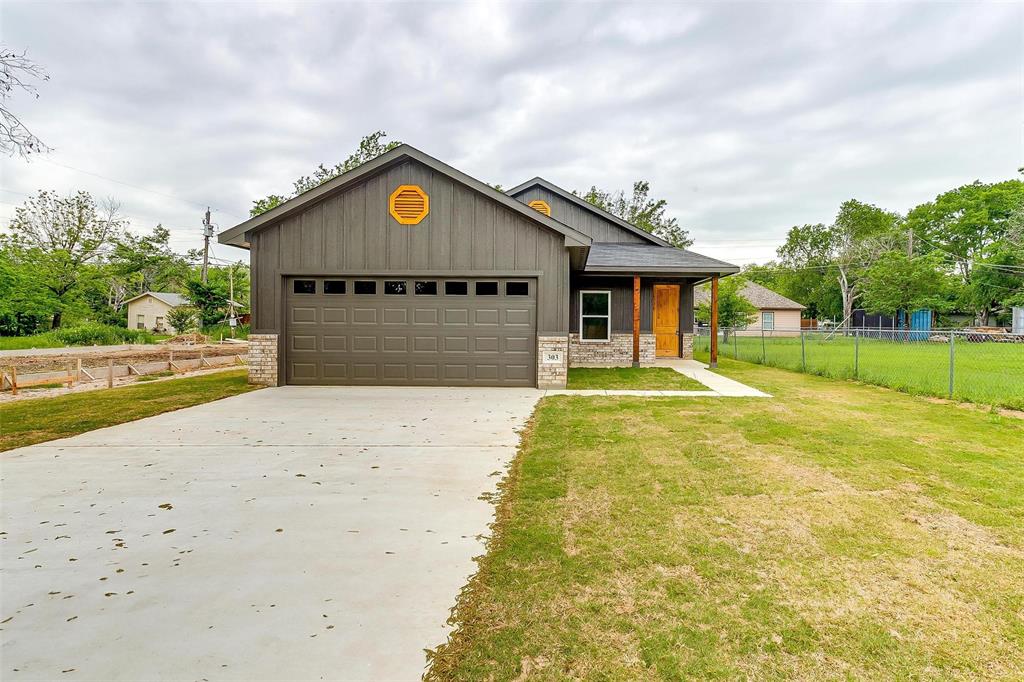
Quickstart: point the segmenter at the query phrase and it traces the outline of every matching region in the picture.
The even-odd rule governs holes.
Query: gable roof
[[[757,283],[747,280],[741,288],[740,293],[746,300],[759,309],[789,309],[802,310],[806,307],[771,290]],[[694,289],[694,304],[710,303],[710,290],[705,286]]]
[[[602,209],[538,176],[506,191],[511,196],[519,195],[534,187],[541,187],[603,219],[654,244],[661,246],[672,246],[668,242],[657,237]]]
[[[182,294],[167,292],[156,292],[148,291],[134,297],[124,302],[126,304],[147,296],[155,298],[172,307],[189,304],[189,300]]]
[[[584,271],[610,273],[623,272],[628,273],[643,272],[660,273],[731,274],[741,271],[737,266],[690,251],[669,246],[661,246],[650,244],[606,243],[594,243],[590,248]]]
[[[260,215],[249,219],[220,233],[217,238],[219,243],[249,248],[246,233],[274,224],[314,203],[333,195],[356,183],[408,159],[414,160],[485,196],[543,226],[564,236],[567,246],[589,246],[592,240],[586,235],[531,208],[511,197],[406,144],[403,144],[317,187],[307,191]]]

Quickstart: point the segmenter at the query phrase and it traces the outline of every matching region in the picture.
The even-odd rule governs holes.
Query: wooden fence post
[[[11,371],[10,378],[12,386],[12,395],[17,395],[17,371],[16,366],[11,365]]]
[[[108,359],[108,388],[113,388],[114,371],[113,369],[114,363],[113,359]]]
[[[82,359],[78,357],[77,361],[76,372],[77,381],[80,382],[82,381]]]

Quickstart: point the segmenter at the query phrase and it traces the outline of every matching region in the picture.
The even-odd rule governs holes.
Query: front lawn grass
[[[685,390],[692,391],[709,390],[706,386],[669,368],[643,368],[622,367],[618,368],[572,368],[568,369],[567,389],[625,390]]]
[[[503,487],[490,548],[456,606],[454,636],[432,654],[431,680],[671,679],[1022,679],[1024,665],[1024,420],[988,411],[914,397],[881,388],[722,359],[720,372],[773,394],[773,399],[594,397],[552,396],[541,402]]]
[[[239,394],[257,388],[247,384],[246,370],[232,370],[200,376],[69,394],[56,397],[25,400],[0,405],[0,452],[16,448],[65,437]]]

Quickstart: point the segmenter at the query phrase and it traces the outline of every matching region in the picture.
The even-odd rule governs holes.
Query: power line
[[[57,162],[47,158],[41,158],[42,161],[81,173],[143,191],[173,199],[194,205],[202,208],[206,208],[205,204],[193,201],[182,197],[126,182],[96,173],[78,168],[65,164]],[[216,211],[240,220],[246,220],[221,209],[212,209]]]

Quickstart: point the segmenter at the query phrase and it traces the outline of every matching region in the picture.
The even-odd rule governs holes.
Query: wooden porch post
[[[633,340],[632,363],[634,367],[640,367],[640,310],[641,288],[639,275],[634,275],[633,282],[633,321],[632,326]]]
[[[711,281],[711,297],[710,310],[711,314],[710,325],[710,368],[717,368],[718,353],[718,275],[713,275]]]

